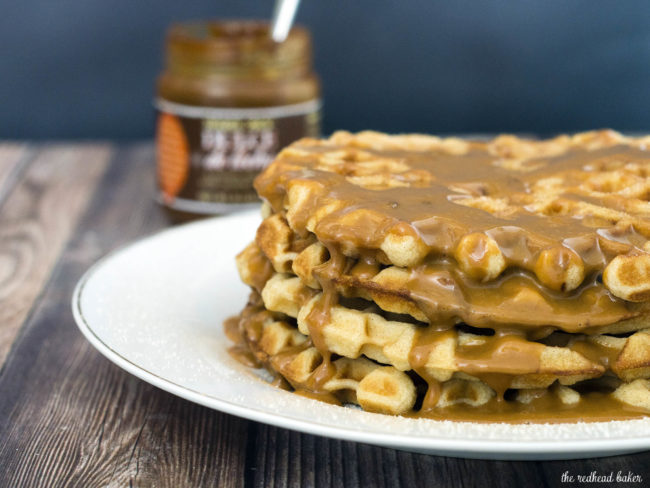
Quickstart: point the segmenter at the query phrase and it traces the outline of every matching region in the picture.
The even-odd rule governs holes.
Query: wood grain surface
[[[81,145],[77,146],[55,146],[44,150],[34,157],[20,177],[16,177],[12,188],[5,190],[5,197],[0,212],[0,366],[4,361],[9,347],[42,288],[77,222],[107,165],[110,149],[105,145]],[[13,166],[6,174],[5,181],[9,180],[21,159],[17,157]]]
[[[86,342],[74,325],[69,302],[73,287],[83,272],[99,257],[118,246],[169,225],[153,200],[153,151],[150,143],[110,147],[102,145],[24,147],[13,153],[14,164],[1,161],[8,157],[0,147],[0,168],[13,167],[0,173],[0,330],[14,331],[0,335],[0,350],[6,358],[0,372],[0,487],[41,486],[177,487],[194,486],[253,487],[311,486],[389,487],[396,486],[459,487],[490,486],[573,486],[560,480],[564,471],[573,474],[632,472],[644,476],[644,483],[619,486],[647,486],[650,479],[650,453],[584,460],[541,462],[483,461],[430,456],[301,434],[240,419],[187,402],[135,378],[108,362]],[[2,200],[2,181],[13,181]]]

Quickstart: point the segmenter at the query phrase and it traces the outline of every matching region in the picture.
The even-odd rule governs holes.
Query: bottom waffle
[[[482,335],[486,330],[458,327],[440,331],[425,324],[405,321],[404,316],[388,315],[370,302],[358,300],[329,305],[328,318],[319,329],[310,324],[309,317],[319,305],[323,295],[304,286],[298,277],[284,274],[274,274],[260,291],[265,308],[297,319],[298,330],[305,335],[318,334],[327,350],[351,359],[363,355],[383,364],[390,364],[402,371],[416,369],[419,374],[432,380],[446,381],[456,373],[477,376],[496,390],[546,388],[556,381],[562,385],[568,385],[609,374],[625,381],[650,378],[650,330],[641,330],[627,336],[569,334],[556,331],[537,341],[518,334],[506,334]]]
[[[640,377],[627,382],[616,376],[608,374],[576,381],[569,387],[555,380],[541,388],[511,388],[501,395],[485,381],[459,371],[452,372],[446,380],[435,382],[436,392],[414,370],[403,371],[391,364],[383,364],[364,355],[353,358],[328,353],[325,358],[314,345],[309,336],[300,332],[296,320],[286,313],[267,311],[259,294],[254,292],[249,303],[239,317],[228,325],[227,334],[235,343],[234,352],[250,356],[251,361],[263,366],[275,375],[279,383],[300,394],[339,404],[356,404],[368,411],[396,415],[419,416],[443,419],[480,421],[541,421],[611,420],[644,416],[650,414],[650,381]]]

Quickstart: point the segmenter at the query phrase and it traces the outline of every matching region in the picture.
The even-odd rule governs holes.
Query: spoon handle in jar
[[[300,0],[276,0],[274,11],[271,23],[271,38],[276,42],[283,42],[287,37],[293,23]]]

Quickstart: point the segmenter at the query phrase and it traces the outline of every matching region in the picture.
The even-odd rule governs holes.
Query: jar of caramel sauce
[[[166,42],[165,67],[157,82],[156,108],[158,112],[156,135],[157,157],[158,199],[174,220],[187,220],[202,216],[230,212],[257,205],[259,201],[252,186],[253,179],[274,157],[280,149],[299,138],[308,136],[317,137],[320,132],[320,89],[318,80],[312,69],[312,57],[310,35],[304,28],[294,27],[284,42],[276,43],[270,39],[268,23],[259,21],[213,21],[175,24],[169,29]]]

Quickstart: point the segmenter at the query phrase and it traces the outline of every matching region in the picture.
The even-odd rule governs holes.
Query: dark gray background
[[[355,130],[369,128],[392,132],[408,131],[437,132],[520,131],[550,133],[608,126],[623,130],[647,130],[650,126],[650,1],[546,0],[475,1],[427,0],[303,0],[298,20],[312,30],[315,41],[316,67],[323,81],[325,104],[325,132],[340,128]],[[130,138],[151,137],[153,129],[152,97],[155,77],[160,70],[164,31],[169,23],[183,19],[268,16],[272,9],[272,1],[230,0],[3,0],[0,18],[0,138]]]

